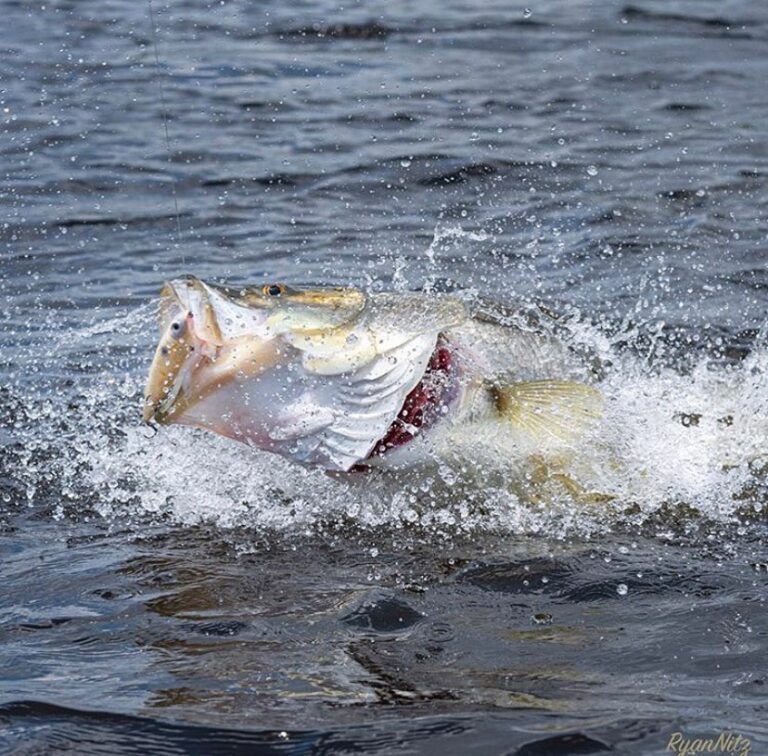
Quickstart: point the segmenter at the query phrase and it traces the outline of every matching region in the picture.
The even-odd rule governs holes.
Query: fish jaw
[[[155,422],[163,424],[171,422],[175,407],[184,401],[184,389],[188,376],[206,350],[207,344],[199,336],[196,330],[193,315],[177,307],[166,310],[169,320],[163,332],[151,365],[144,391],[143,421],[146,423]]]
[[[161,384],[161,392],[165,394],[158,403],[156,396],[147,392],[144,413],[145,422],[155,421],[160,424],[180,423],[209,429],[224,435],[232,435],[224,431],[221,418],[209,413],[207,421],[201,419],[196,407],[218,392],[225,396],[229,387],[257,377],[276,365],[283,355],[274,341],[265,342],[253,337],[242,337],[218,346],[213,346],[199,338],[190,341],[197,346],[188,346],[189,354],[182,366],[174,371],[172,362],[166,378],[154,378],[154,366],[150,373],[154,385]],[[161,353],[156,359],[166,359]]]
[[[221,294],[192,276],[167,283],[162,290],[160,307],[161,337],[150,368],[144,392],[143,422],[169,424],[181,421],[188,408],[219,386],[223,385],[235,375],[245,373],[251,375],[274,362],[266,345],[270,343],[269,335],[264,328],[265,318],[234,306]],[[230,338],[225,337],[222,324],[228,329]]]
[[[275,370],[263,369],[249,376],[243,369],[224,370],[218,363],[201,366],[192,401],[188,401],[174,417],[176,423],[213,432],[268,452],[276,453],[301,462],[305,454],[311,453],[317,444],[313,434],[322,430],[329,421],[328,417],[311,405],[302,404],[302,389],[286,382],[286,374],[291,372],[290,367]]]

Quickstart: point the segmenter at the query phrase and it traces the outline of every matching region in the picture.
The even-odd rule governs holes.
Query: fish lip
[[[142,422],[147,425],[153,424],[158,407],[156,402],[152,401],[149,397],[145,397],[144,405],[142,415]]]
[[[172,423],[172,417],[178,404],[183,397],[183,390],[180,389],[175,392],[169,392],[169,395],[158,401],[154,401],[149,397],[145,397],[145,403],[142,414],[142,422],[147,425],[168,425]]]
[[[190,289],[205,292],[205,285],[201,280],[190,274],[187,274],[165,282],[160,293],[161,299],[171,298],[172,302],[184,311],[190,310],[188,293]]]
[[[205,285],[193,276],[189,275],[165,282],[160,294],[161,298],[160,307],[161,340],[152,363],[143,396],[142,419],[143,424],[170,424],[179,403],[183,398],[183,379],[189,368],[188,354],[169,376],[165,368],[159,361],[161,352],[167,354],[167,347],[160,349],[168,335],[168,328],[173,320],[183,319],[187,322],[188,335],[182,338],[181,344],[191,345],[191,352],[201,353],[205,342],[197,332],[195,326],[197,321],[193,319],[191,291],[199,292],[203,299],[206,295]],[[158,379],[163,380],[162,384],[158,383]]]
[[[169,418],[172,413],[177,397],[174,397],[169,407],[163,409],[163,404],[167,403],[167,399],[159,401],[154,401],[149,397],[145,397],[145,402],[142,414],[142,423],[149,426],[162,425],[169,424]]]

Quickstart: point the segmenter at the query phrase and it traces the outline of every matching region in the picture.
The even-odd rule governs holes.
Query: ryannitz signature
[[[704,753],[717,754],[733,754],[737,756],[750,756],[752,744],[750,739],[730,731],[722,731],[717,737],[687,737],[681,732],[672,732],[665,749],[681,756],[693,756]]]

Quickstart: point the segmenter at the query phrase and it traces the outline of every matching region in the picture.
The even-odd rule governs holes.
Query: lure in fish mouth
[[[203,428],[303,463],[337,471],[383,464],[408,464],[428,452],[452,428],[476,421],[512,424],[532,439],[570,441],[600,415],[600,396],[596,389],[571,379],[581,370],[567,350],[549,335],[523,325],[493,322],[473,312],[459,297],[413,293],[366,293],[354,288],[293,289],[282,284],[238,288],[206,284],[192,276],[167,282],[161,293],[160,338],[145,387],[143,419],[148,423],[188,425]]]

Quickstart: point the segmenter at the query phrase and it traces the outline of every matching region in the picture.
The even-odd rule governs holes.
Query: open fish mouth
[[[229,288],[206,284],[191,276],[166,283],[161,296],[160,339],[147,380],[143,415],[145,422],[178,423],[204,428],[309,465],[346,471],[376,453],[402,445],[434,421],[449,382],[451,360],[447,343],[437,347],[443,328],[465,318],[465,305],[456,299],[426,299],[421,295],[367,294],[352,288],[293,289],[279,283],[258,287]]]
[[[224,387],[237,375],[252,375],[257,372],[264,346],[273,340],[266,324],[269,310],[248,306],[235,300],[223,289],[206,284],[193,276],[168,282],[162,289],[160,308],[160,338],[146,384],[143,421],[164,424],[184,421],[185,413],[216,390]]]
[[[219,327],[211,306],[207,288],[197,278],[189,278],[167,283],[161,291],[160,312],[160,324],[161,336],[150,370],[144,394],[143,421],[163,424],[172,422],[174,417],[185,404],[190,375],[203,358],[212,356],[222,341]]]

